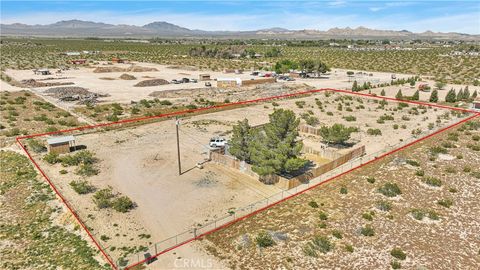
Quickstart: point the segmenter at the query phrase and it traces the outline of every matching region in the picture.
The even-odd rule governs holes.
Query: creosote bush
[[[258,246],[264,248],[269,247],[274,245],[275,243],[271,235],[266,231],[263,230],[259,232],[256,237],[255,240]]]
[[[69,183],[73,190],[79,194],[86,194],[94,191],[94,187],[91,185],[85,180],[81,180],[77,181],[72,181]]]
[[[385,196],[390,197],[395,197],[398,195],[402,194],[401,190],[400,189],[396,183],[392,183],[388,182],[389,183],[386,183],[377,190],[377,191]]]

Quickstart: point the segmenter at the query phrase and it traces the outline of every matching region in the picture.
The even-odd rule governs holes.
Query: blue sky
[[[327,30],[334,27],[355,27],[362,26],[378,29],[407,30],[417,32],[429,30],[443,32],[460,32],[480,35],[480,1],[354,1],[342,0],[320,1],[198,1],[34,1],[9,1],[1,0],[1,23],[49,24],[60,20],[76,19],[117,24],[143,25],[155,21],[167,21],[187,28],[207,30],[251,30],[274,27],[281,27],[291,29],[310,29]]]

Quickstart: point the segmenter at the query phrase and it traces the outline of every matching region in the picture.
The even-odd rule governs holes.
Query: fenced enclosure
[[[478,116],[474,115],[461,120],[455,119],[451,119],[442,126],[438,126],[430,130],[424,131],[407,139],[391,145],[379,151],[355,158],[305,183],[288,190],[284,190],[264,199],[254,202],[222,216],[210,222],[183,232],[156,243],[150,246],[143,251],[117,260],[115,265],[120,269],[132,267],[146,262],[153,258],[199,238],[223,228],[238,221],[248,218],[256,213],[268,208],[323,184],[370,163],[376,160],[397,152],[407,147],[446,130],[456,126]],[[145,253],[151,254],[151,258],[145,258]]]

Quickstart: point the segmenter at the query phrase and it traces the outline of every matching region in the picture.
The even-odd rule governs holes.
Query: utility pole
[[[182,174],[181,169],[181,161],[180,154],[179,137],[179,127],[180,123],[178,117],[176,117],[176,133],[177,149],[178,165],[179,175],[181,175]]]

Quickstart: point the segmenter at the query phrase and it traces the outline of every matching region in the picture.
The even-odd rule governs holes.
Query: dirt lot
[[[208,150],[205,146],[211,137],[219,135],[227,136],[233,124],[246,117],[253,126],[268,122],[268,113],[273,112],[274,108],[285,108],[294,110],[298,116],[304,113],[318,117],[321,126],[337,122],[360,129],[351,139],[352,145],[366,145],[367,154],[372,153],[410,137],[413,130],[419,129],[427,130],[430,121],[436,125],[444,125],[452,116],[445,111],[423,108],[412,110],[413,106],[398,109],[398,104],[391,102],[378,109],[379,104],[370,99],[360,98],[352,98],[348,95],[322,93],[301,98],[283,100],[236,109],[190,117],[182,119],[180,129],[182,160],[182,175],[178,176],[175,145],[176,141],[174,120],[169,120],[128,129],[93,133],[77,136],[77,145],[85,146],[99,158],[99,174],[86,179],[98,189],[111,186],[114,191],[130,197],[138,206],[128,213],[119,213],[106,209],[98,210],[94,204],[90,195],[80,195],[74,192],[68,183],[72,180],[80,180],[85,178],[74,174],[74,168],[64,168],[61,164],[52,165],[40,160],[41,165],[62,192],[77,209],[81,216],[94,231],[97,237],[108,236],[101,242],[115,259],[126,254],[126,250],[139,251],[150,244],[213,220],[237,208],[265,198],[282,190],[275,187],[264,185],[257,180],[240,173],[212,163],[205,163],[203,169],[196,168],[196,163],[203,163],[207,157]],[[396,122],[406,128],[393,129],[393,121],[381,124],[376,121],[386,113],[393,113]],[[319,138],[307,135],[302,137],[306,145],[319,149],[322,145]],[[381,128],[382,135],[375,136],[366,134],[370,128]],[[345,117],[359,114],[363,117],[352,121],[347,121]],[[337,110],[341,103],[342,111]],[[323,104],[319,109],[318,101]],[[327,115],[331,111],[334,115]],[[66,174],[59,171],[66,170]]]
[[[196,83],[171,84],[148,87],[135,87],[134,85],[144,80],[151,79],[164,79],[170,82],[172,79],[191,78],[198,79],[199,74],[207,73],[211,75],[212,80],[218,78],[234,78],[249,79],[254,78],[249,71],[239,74],[197,70],[184,67],[175,67],[149,63],[139,63],[133,62],[135,66],[146,68],[153,68],[159,71],[132,72],[128,72],[128,74],[135,76],[136,80],[123,80],[119,77],[125,73],[124,69],[131,68],[131,64],[118,64],[108,65],[104,63],[88,68],[81,67],[65,71],[57,75],[34,75],[31,70],[15,70],[9,69],[5,73],[18,81],[29,79],[40,79],[60,77],[68,79],[49,80],[49,82],[74,82],[76,86],[83,87],[88,89],[93,92],[101,94],[108,94],[109,96],[100,100],[108,102],[128,103],[142,99],[149,99],[152,92],[158,91],[205,88],[204,82],[200,81]],[[346,70],[338,69],[333,69],[330,73],[324,76],[320,79],[298,79],[292,82],[284,82],[287,84],[307,84],[317,88],[334,88],[343,89],[350,88],[354,79],[360,82],[369,81],[376,84],[391,81],[391,73],[374,72],[363,72],[367,75],[356,75],[353,79],[347,77]],[[92,71],[97,67],[118,69],[118,72],[96,73]],[[35,88],[35,91],[41,94],[48,88]],[[403,75],[398,74],[396,78],[405,78],[413,75]],[[212,86],[216,86],[216,82],[212,81]]]
[[[477,119],[476,130],[461,129],[440,134],[422,143],[365,167],[238,223],[209,236],[202,243],[205,251],[233,269],[329,269],[333,268],[348,269],[390,269],[394,266],[403,269],[477,269],[480,264],[480,239],[478,235],[480,228],[479,210],[480,200],[480,146],[478,142],[480,125]],[[259,248],[257,238],[263,229],[273,237],[273,246]],[[388,197],[378,191],[388,183],[397,184],[401,193]],[[434,178],[438,181],[425,181]],[[315,201],[318,206],[311,207]]]

